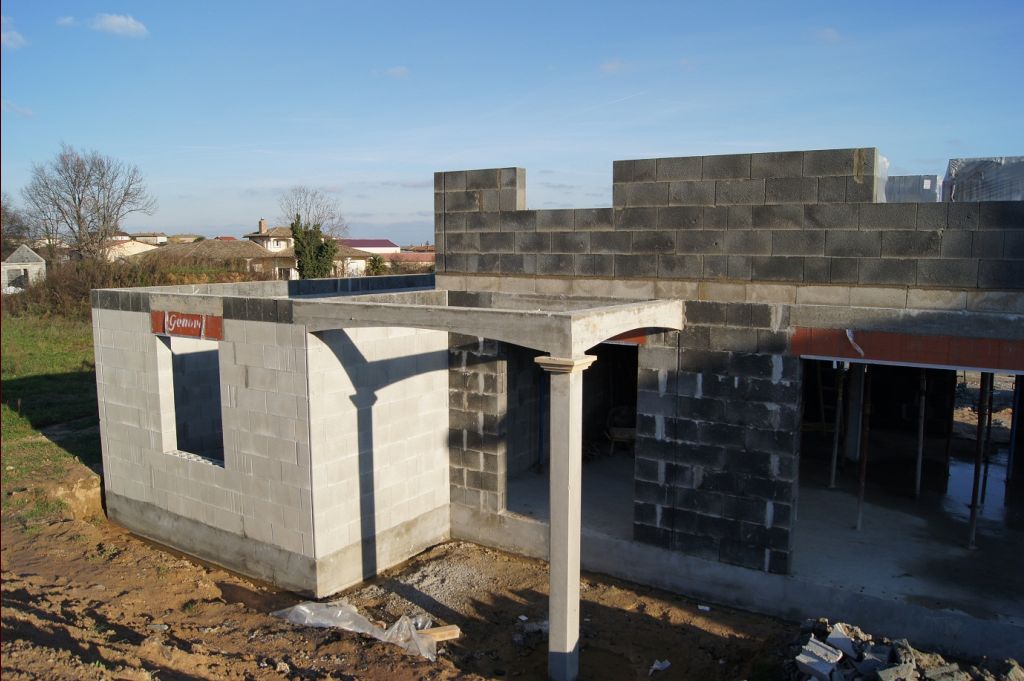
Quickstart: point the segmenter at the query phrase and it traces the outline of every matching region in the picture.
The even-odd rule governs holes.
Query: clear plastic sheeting
[[[343,600],[325,603],[306,602],[271,613],[296,625],[323,628],[339,628],[349,631],[368,635],[379,640],[397,645],[412,654],[420,655],[431,661],[436,661],[436,642],[431,638],[418,633],[416,624],[425,624],[429,627],[429,621],[415,622],[407,616],[403,616],[385,630],[377,626],[358,613],[355,607]]]
[[[916,203],[939,202],[941,198],[941,181],[937,175],[894,175],[888,177],[885,186],[885,198],[887,203]]]
[[[943,201],[954,202],[995,201],[1017,201],[1024,200],[1024,156],[1008,157],[972,158],[950,159],[943,184]]]

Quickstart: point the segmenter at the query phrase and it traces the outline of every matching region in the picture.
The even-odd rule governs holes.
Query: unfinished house
[[[721,603],[786,617],[826,616],[955,651],[1019,657],[1024,653],[1024,476],[1019,419],[1024,363],[1024,202],[882,203],[884,184],[876,148],[620,161],[614,164],[613,209],[527,210],[524,169],[511,168],[435,174],[437,274],[426,275],[94,291],[93,311],[107,509],[112,519],[145,536],[232,569],[321,597],[339,591],[450,537],[551,560],[551,676],[576,678],[579,566]],[[955,437],[957,372],[979,375],[976,441]],[[1014,419],[1003,438],[987,438],[990,397],[1012,403]]]

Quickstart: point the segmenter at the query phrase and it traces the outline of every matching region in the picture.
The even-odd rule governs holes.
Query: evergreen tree
[[[300,279],[321,278],[331,276],[333,269],[334,257],[337,251],[337,244],[332,240],[324,240],[320,224],[306,225],[298,212],[290,226],[291,228],[298,271]]]

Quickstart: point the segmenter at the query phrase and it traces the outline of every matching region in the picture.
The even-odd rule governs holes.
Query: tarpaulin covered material
[[[982,158],[950,159],[943,185],[943,201],[954,202],[995,201],[1017,201],[1024,200],[1024,156]]]

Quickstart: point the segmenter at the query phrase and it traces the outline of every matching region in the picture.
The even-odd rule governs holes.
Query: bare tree
[[[137,167],[92,151],[82,154],[64,143],[60,152],[48,164],[34,164],[30,182],[22,191],[30,224],[36,236],[44,239],[52,257],[55,246],[63,241],[85,258],[99,255],[106,241],[116,233],[125,217],[133,213],[154,214],[157,201],[149,195],[141,172]]]
[[[4,191],[0,196],[0,239],[2,243],[0,255],[5,258],[28,239],[28,226],[23,214],[13,203],[12,198]]]
[[[340,202],[320,190],[303,185],[295,185],[283,194],[279,201],[279,206],[281,213],[280,224],[289,224],[297,215],[301,216],[302,223],[307,228],[319,225],[324,234],[336,238],[342,238],[347,235],[348,229],[341,212]]]

